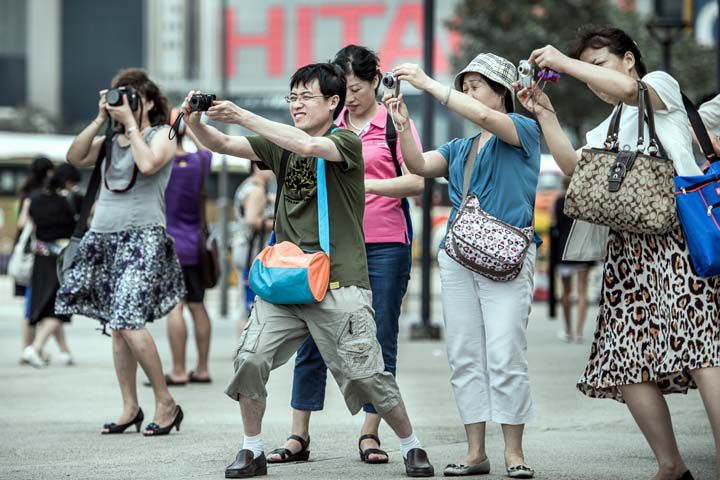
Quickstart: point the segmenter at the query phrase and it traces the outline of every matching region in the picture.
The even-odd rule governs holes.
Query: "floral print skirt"
[[[143,329],[146,323],[165,316],[178,304],[186,293],[181,268],[174,249],[174,243],[161,225],[146,228],[108,233],[88,232],[84,235],[72,264],[57,294],[55,310],[58,314],[78,314],[97,319],[106,327],[112,330],[125,329]]]
[[[654,382],[663,394],[687,393],[688,389],[697,388],[690,374],[691,370],[720,366],[720,277],[703,278],[693,274],[688,249],[682,231],[678,229],[666,235],[652,235],[610,231],[603,274],[602,296],[597,326],[587,367],[577,386],[581,392],[590,397],[609,398],[624,402],[620,385]]]

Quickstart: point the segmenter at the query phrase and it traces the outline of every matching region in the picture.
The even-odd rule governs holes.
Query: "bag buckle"
[[[613,193],[619,191],[623,181],[627,173],[632,167],[637,153],[629,150],[623,150],[617,154],[615,163],[611,167],[608,173],[608,191]]]

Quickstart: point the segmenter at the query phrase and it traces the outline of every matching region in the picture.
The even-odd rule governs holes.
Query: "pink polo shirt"
[[[366,194],[366,202],[364,218],[365,243],[409,243],[406,221],[401,206],[401,199]],[[383,104],[379,104],[379,111],[369,124],[359,135],[362,142],[366,179],[381,179],[396,178],[396,173],[394,163],[385,136],[386,132],[387,110]],[[337,120],[338,126],[347,129],[346,116],[347,109],[343,109]],[[410,119],[410,128],[417,144],[422,151],[421,143],[413,122]],[[397,144],[397,155],[399,163],[404,164],[398,137]]]

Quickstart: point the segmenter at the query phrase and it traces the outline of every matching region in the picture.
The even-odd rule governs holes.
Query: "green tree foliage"
[[[457,70],[465,66],[477,53],[487,51],[495,53],[508,59],[517,64],[519,60],[528,58],[533,49],[550,44],[565,52],[569,50],[578,29],[586,25],[614,25],[628,32],[638,43],[649,71],[660,69],[661,51],[659,43],[650,37],[647,27],[647,20],[632,12],[620,11],[613,2],[605,0],[462,0],[458,5],[454,18],[448,21],[448,26],[462,35],[463,43],[459,55],[453,60]],[[561,76],[560,81],[546,87],[558,112],[559,117],[568,130],[578,137],[598,123],[610,113],[611,107],[599,100],[581,83],[567,76]],[[713,91],[715,69],[713,49],[699,46],[689,34],[682,34],[673,47],[672,64],[673,74],[690,97],[697,98]]]

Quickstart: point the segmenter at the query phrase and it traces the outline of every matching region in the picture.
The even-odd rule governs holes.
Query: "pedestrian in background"
[[[107,90],[100,91],[97,117],[75,138],[67,154],[68,161],[77,166],[93,165],[105,143],[105,136],[98,135],[109,114],[122,128],[121,133],[114,131],[103,167],[100,191],[90,229],[84,236],[58,293],[56,308],[57,314],[80,314],[95,318],[111,330],[114,363],[123,403],[123,410],[117,421],[105,424],[100,433],[109,434],[121,433],[134,424],[139,431],[144,415],[138,403],[136,373],[139,363],[152,384],[155,401],[154,420],[145,427],[144,435],[166,435],[183,421],[183,413],[168,390],[155,343],[145,324],[164,316],[176,306],[185,294],[182,272],[171,238],[166,234],[165,191],[172,169],[171,161],[175,154],[176,144],[168,138],[168,111],[167,100],[154,82],[141,69],[126,69],[119,72],[112,81],[112,88],[124,87],[131,88],[139,95],[137,111],[131,110],[127,92],[120,94],[122,104],[113,107],[107,103]]]
[[[448,221],[448,229],[452,226],[463,202],[473,193],[483,210],[526,237],[527,248],[515,278],[501,282],[470,269],[446,253],[444,239],[438,257],[441,279],[446,345],[456,403],[465,428],[468,445],[467,454],[459,463],[446,466],[445,475],[462,476],[490,473],[490,463],[485,449],[486,422],[491,421],[501,424],[505,442],[505,466],[507,475],[513,478],[533,478],[535,471],[526,464],[522,443],[525,424],[532,418],[533,410],[527,360],[527,326],[532,302],[536,247],[540,238],[531,234],[534,221],[534,204],[540,165],[540,130],[533,120],[515,113],[513,83],[517,77],[516,67],[507,60],[490,53],[481,53],[455,77],[453,87],[443,85],[425,74],[418,65],[406,64],[392,69],[395,76],[432,95],[454,112],[471,121],[479,131],[471,137],[451,140],[437,149],[422,153],[406,127],[410,117],[402,98],[384,97],[400,132],[400,145],[409,170],[426,178],[446,177],[452,208]],[[496,237],[500,244],[505,239]]]
[[[347,85],[345,107],[338,116],[337,126],[353,131],[361,138],[365,167],[365,209],[363,228],[377,339],[382,349],[385,371],[395,376],[398,350],[399,317],[403,300],[409,280],[412,261],[411,250],[411,227],[408,210],[402,199],[420,194],[424,187],[423,179],[408,172],[396,141],[394,155],[387,141],[387,132],[394,129],[386,107],[376,100],[382,76],[379,57],[366,47],[351,45],[339,51],[333,61],[345,71]],[[308,459],[310,412],[323,409],[326,389],[327,367],[312,336],[298,350],[295,363],[291,404],[293,409],[292,434],[284,446],[269,453],[268,462],[277,463]],[[387,453],[380,449],[379,429],[381,418],[371,403],[363,406],[366,417],[359,436],[358,445],[361,461],[372,464],[389,462]],[[421,142],[411,121],[409,127],[419,148]],[[397,175],[396,162],[402,174]]]
[[[251,175],[237,188],[234,197],[234,208],[236,223],[232,247],[233,261],[239,276],[239,314],[238,331],[242,332],[246,325],[255,300],[255,294],[250,287],[248,277],[252,262],[260,251],[267,245],[274,223],[274,204],[276,196],[276,185],[275,176],[272,170],[262,170],[253,162]]]
[[[184,385],[189,382],[196,383],[211,383],[208,365],[211,335],[211,322],[204,303],[205,289],[200,266],[202,243],[201,221],[205,205],[202,197],[206,189],[205,185],[211,170],[212,153],[203,147],[182,121],[176,133],[176,151],[172,163],[172,172],[165,192],[168,235],[173,238],[177,255],[181,265],[186,293],[183,298],[168,315],[167,329],[172,358],[172,370],[165,377],[168,385]],[[194,327],[194,334],[197,351],[197,360],[196,367],[188,373],[186,369],[187,329],[183,313],[186,306],[189,311]],[[186,152],[182,142],[187,135],[196,146],[196,152]],[[174,109],[170,124],[173,124],[179,113],[179,109]]]
[[[686,242],[681,227],[668,233],[659,235],[609,230],[603,273],[603,286],[597,326],[588,364],[577,385],[581,392],[592,398],[610,398],[626,404],[656,457],[658,468],[653,480],[688,480],[693,478],[679,452],[665,395],[699,388],[714,436],[719,470],[720,466],[720,356],[720,277],[703,278],[693,273]],[[550,45],[532,52],[530,62],[541,68],[548,68],[584,83],[604,102],[623,108],[617,138],[620,145],[636,145],[638,137],[638,80],[647,86],[654,114],[656,133],[678,176],[701,175],[692,153],[692,142],[679,85],[673,77],[662,71],[647,72],[639,47],[626,32],[613,27],[591,27],[579,33],[568,57]],[[580,156],[567,139],[548,96],[536,88],[520,90],[519,97],[524,105],[536,114],[553,157],[566,175],[573,175]],[[612,115],[586,135],[587,147],[604,149]],[[649,146],[650,136],[646,125],[643,148]]]
[[[18,208],[17,231],[15,242],[16,244],[20,239],[22,231],[31,221],[29,213],[30,200],[30,196],[34,193],[42,189],[46,183],[47,179],[53,172],[54,167],[51,161],[47,157],[41,156],[35,158],[30,166],[29,174],[22,186],[18,190],[19,203]],[[35,336],[35,326],[30,324],[29,320],[30,312],[31,289],[30,285],[20,285],[14,282],[14,296],[25,297],[22,343],[22,352],[33,343]],[[21,354],[20,364],[27,364],[28,360]],[[27,251],[31,248],[29,242],[25,247]],[[48,360],[43,351],[42,356],[44,361]],[[28,228],[33,228],[31,224]]]
[[[75,227],[77,207],[63,191],[65,184],[72,172],[67,169],[58,167],[58,171],[47,177],[43,188],[32,193],[29,198],[28,213],[35,228],[35,238],[33,244],[34,259],[31,284],[30,308],[28,317],[29,325],[36,330],[35,339],[23,351],[22,360],[37,368],[44,368],[46,364],[41,355],[48,339],[52,336],[56,338],[60,351],[58,359],[59,364],[68,366],[73,364],[73,358],[65,338],[64,325],[70,322],[70,315],[55,314],[55,300],[59,285],[56,270],[57,256],[69,240]]]
[[[553,228],[555,236],[556,246],[560,259],[556,267],[557,272],[561,279],[562,287],[562,295],[561,300],[565,326],[564,331],[558,331],[558,337],[568,343],[584,343],[583,331],[586,318],[588,299],[588,283],[590,270],[595,263],[590,261],[563,261],[562,257],[572,226],[573,220],[564,213],[565,193],[569,185],[570,177],[563,177],[563,194],[555,200],[553,210]],[[573,277],[577,280],[576,298],[577,306],[577,319],[576,328],[573,329],[571,300]]]

